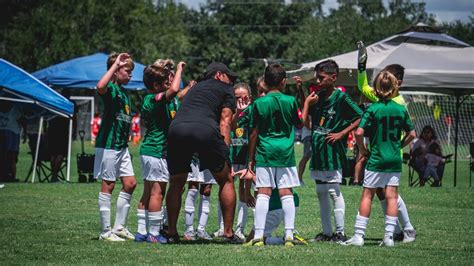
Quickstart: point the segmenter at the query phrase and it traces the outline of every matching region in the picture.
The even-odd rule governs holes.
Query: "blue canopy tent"
[[[101,53],[97,53],[88,56],[80,57],[54,65],[48,67],[37,71],[31,74],[46,84],[64,88],[88,88],[93,89],[103,75],[107,70],[106,64],[108,55]],[[143,71],[145,66],[139,63],[135,62],[135,67],[132,73],[132,77],[128,84],[124,88],[131,90],[141,90],[145,88],[143,81]]]
[[[74,111],[74,107],[73,103],[47,86],[25,71],[9,62],[0,58],[0,100],[12,101],[19,104],[23,104],[34,109],[41,109],[43,112],[37,112],[40,117],[39,133],[42,130],[43,116],[50,115],[59,115],[70,119],[69,132],[68,161],[67,159],[67,182],[70,178],[70,164],[72,125],[72,118]],[[34,169],[36,169],[40,140],[40,133],[38,136],[34,163]],[[33,171],[33,175],[32,182],[34,182],[36,171]]]

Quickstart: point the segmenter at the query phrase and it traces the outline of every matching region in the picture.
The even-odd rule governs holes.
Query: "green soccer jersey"
[[[130,110],[130,101],[128,96],[124,89],[118,85],[110,81],[107,85],[107,92],[104,94],[99,94],[104,107],[104,113],[103,111],[102,121],[96,140],[96,148],[120,150],[127,147],[129,138],[131,121]]]
[[[279,190],[280,189],[276,188],[272,190],[271,196],[269,202],[269,211],[278,210],[278,209],[282,209],[281,199],[279,195]],[[295,207],[299,207],[299,197],[295,190],[292,190],[294,199]]]
[[[232,164],[247,164],[248,142],[250,127],[250,120],[252,116],[252,105],[250,105],[240,113],[237,124],[237,128],[231,132],[231,144],[230,148],[231,160]]]
[[[358,127],[363,128],[367,136],[369,136],[370,149],[370,156],[366,168],[371,171],[380,172],[401,172],[402,168],[402,160],[400,153],[402,142],[401,138],[402,130],[407,132],[413,130],[412,122],[405,107],[391,100],[387,101],[380,101],[371,105],[364,114]]]
[[[256,167],[291,167],[296,166],[294,151],[294,127],[302,124],[301,114],[297,102],[294,97],[278,92],[273,92],[256,100],[253,105],[253,116],[252,127],[258,129],[258,136],[255,159],[256,161]]]
[[[166,157],[167,138],[169,126],[179,106],[179,102],[177,96],[168,102],[165,95],[161,93],[161,99],[157,100],[156,94],[147,94],[144,99],[141,110],[141,115],[144,121],[144,124],[147,130],[146,134],[140,148],[140,154],[160,158]]]
[[[346,143],[345,138],[333,144],[329,144],[326,140],[328,133],[336,133],[343,130],[356,120],[361,117],[362,113],[361,109],[352,101],[348,95],[337,89],[327,98],[319,100],[316,104],[310,107],[309,111],[312,121],[312,154],[310,168],[317,171],[326,171],[341,170],[347,166],[346,149]]]

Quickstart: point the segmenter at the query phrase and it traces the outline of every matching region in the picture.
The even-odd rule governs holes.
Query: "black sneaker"
[[[394,233],[393,238],[393,240],[398,242],[403,241],[404,237],[404,235],[403,231],[399,233]]]
[[[167,243],[170,244],[179,244],[180,242],[180,240],[179,235],[174,235],[176,236],[168,236],[167,239]]]
[[[346,242],[348,239],[346,235],[342,232],[338,232],[334,234],[333,235],[331,239],[332,242],[340,243],[342,242]]]
[[[233,244],[243,244],[244,242],[243,240],[238,237],[235,234],[231,237],[222,236],[222,238],[224,242],[224,243]]]
[[[332,237],[333,236],[328,236],[323,233],[320,233],[316,235],[313,241],[314,242],[318,242],[331,241]]]

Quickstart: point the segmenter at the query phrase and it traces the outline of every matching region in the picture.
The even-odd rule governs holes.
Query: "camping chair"
[[[420,181],[422,174],[419,170],[416,170],[415,158],[409,153],[403,153],[403,163],[408,165],[408,185],[411,187],[419,186],[420,185]],[[414,176],[417,175],[417,177]],[[427,181],[430,182],[432,181]]]
[[[50,157],[51,157],[47,148],[47,142],[46,138],[42,135],[40,142],[40,147],[38,155],[38,159],[35,171],[39,182],[50,182],[52,176],[50,162]],[[30,138],[29,141],[30,153],[32,157],[32,162],[26,178],[23,182],[28,182],[30,177],[33,172],[35,155],[36,151],[36,138]],[[67,165],[67,158],[65,157],[61,163],[60,171],[58,173],[58,178],[64,181],[66,180],[65,176],[65,169]]]

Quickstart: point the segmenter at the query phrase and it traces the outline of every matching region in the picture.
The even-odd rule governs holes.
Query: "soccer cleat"
[[[285,247],[293,247],[295,246],[295,242],[294,239],[290,238],[286,238],[284,244]]]
[[[178,235],[173,235],[175,236],[168,236],[167,239],[167,244],[178,244],[180,241],[180,239]]]
[[[394,233],[393,237],[394,241],[398,241],[399,242],[403,240],[404,238],[404,233],[402,232],[398,232],[400,233]]]
[[[237,231],[236,233],[235,231],[235,236],[241,240],[243,241],[247,238],[246,237],[241,231]]]
[[[100,234],[99,239],[100,240],[112,242],[121,242],[125,241],[125,240],[119,237],[114,233],[112,231],[108,231]]]
[[[248,242],[243,244],[243,246],[248,246],[246,247],[254,246],[261,247],[259,246],[264,246],[265,244],[264,240],[263,238],[259,238],[257,239],[253,239]]]
[[[363,246],[364,244],[364,239],[363,237],[358,235],[354,235],[353,237],[348,240],[344,242],[338,242],[342,245],[349,246],[349,245],[358,246]]]
[[[244,240],[242,240],[239,238],[234,234],[232,237],[228,237],[224,236],[222,238],[224,242],[224,243],[231,244],[243,244]]]
[[[415,241],[416,237],[416,230],[414,229],[410,230],[404,230],[403,235],[404,235],[403,242],[404,243],[409,243]]]
[[[333,237],[332,235],[331,241],[338,243],[344,242],[348,240],[346,235],[342,232],[338,232],[334,234],[333,233]]]
[[[222,237],[224,236],[224,232],[223,229],[219,229],[219,230],[213,233],[212,236],[215,238]]]
[[[293,235],[294,239],[294,243],[298,245],[308,245],[308,243],[304,238],[300,236],[298,231],[294,230]]]
[[[318,242],[331,241],[332,237],[333,236],[328,236],[323,233],[318,233],[320,234],[317,234],[314,238],[313,242]]]
[[[164,237],[160,235],[155,236],[151,234],[148,234],[147,239],[146,237],[146,242],[150,243],[163,244],[167,244],[168,242],[168,240]]]
[[[396,244],[394,244],[393,236],[385,236],[383,240],[379,245],[380,246],[392,247]]]
[[[192,241],[196,240],[195,234],[194,231],[193,231],[189,230],[191,231],[186,231],[183,236],[183,240],[186,241]]]
[[[114,229],[113,232],[115,234],[121,238],[127,240],[134,240],[135,238],[135,236],[126,228],[123,228],[119,229]]]
[[[202,230],[197,230],[196,235],[197,239],[202,240],[204,240],[209,241],[213,239],[206,231]]]
[[[147,235],[145,234],[141,234],[137,232],[134,237],[134,241],[137,242],[145,242],[147,239]]]

